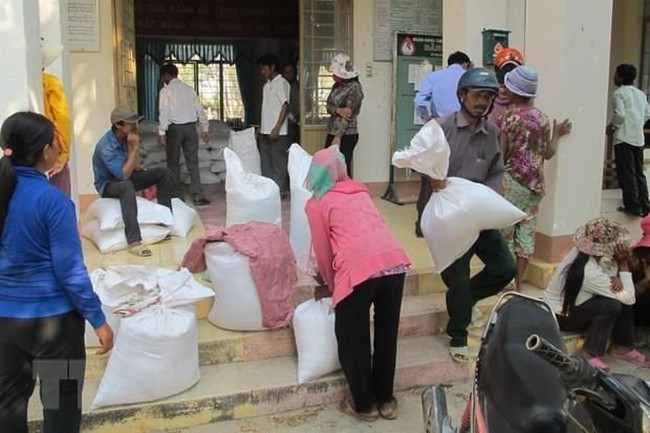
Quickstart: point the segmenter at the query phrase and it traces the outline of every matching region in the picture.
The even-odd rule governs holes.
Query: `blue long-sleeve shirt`
[[[457,64],[453,64],[444,69],[433,72],[426,76],[421,86],[414,99],[414,103],[416,107],[425,107],[429,109],[431,116],[436,118],[445,116],[460,109],[460,105],[457,95],[457,88],[460,78],[465,71],[461,65]]]
[[[94,176],[94,185],[99,194],[102,195],[106,186],[109,182],[124,181],[123,167],[128,157],[128,153],[125,144],[119,141],[111,130],[110,130],[101,137],[96,146],[93,154],[92,161]]]
[[[15,191],[11,199],[0,242],[0,317],[25,319],[55,316],[77,310],[95,328],[105,324],[105,319],[98,296],[94,292],[84,262],[73,202],[49,183],[45,175],[34,168],[14,167],[17,180]]]

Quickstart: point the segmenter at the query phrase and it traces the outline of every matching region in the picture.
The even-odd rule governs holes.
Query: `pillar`
[[[526,1],[525,46],[526,63],[538,70],[540,78],[539,95],[535,104],[551,118],[563,119],[569,117],[573,123],[572,133],[562,140],[555,158],[546,163],[546,196],[542,202],[538,225],[536,256],[547,262],[558,262],[572,245],[572,235],[577,227],[590,218],[600,214],[608,90],[611,79],[609,72],[610,45],[612,14],[612,0],[590,0],[588,8],[585,3],[565,0]]]

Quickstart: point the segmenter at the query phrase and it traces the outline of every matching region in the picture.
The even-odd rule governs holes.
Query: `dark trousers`
[[[501,233],[497,230],[481,231],[477,240],[467,253],[453,263],[440,274],[448,289],[446,296],[446,302],[449,319],[446,331],[451,338],[450,347],[462,347],[467,345],[467,328],[471,322],[472,307],[477,302],[484,298],[494,295],[500,291],[515,277],[516,267],[513,258]],[[474,255],[478,256],[485,266],[478,274],[470,279],[470,261]]]
[[[281,193],[287,193],[289,189],[288,162],[289,137],[287,135],[281,136],[276,140],[271,140],[269,134],[260,134],[258,141],[258,149],[260,154],[261,170],[262,175],[275,181],[279,188]]]
[[[634,343],[634,321],[633,306],[625,306],[615,299],[596,296],[582,304],[573,308],[568,316],[557,316],[560,329],[564,331],[577,332],[586,332],[584,347],[584,351],[592,356],[601,356],[605,354],[608,342],[611,338],[612,343],[618,345],[626,347],[632,347]]]
[[[170,185],[170,178],[168,170],[162,167],[157,167],[140,171],[134,171],[129,179],[123,181],[113,182],[106,185],[102,197],[119,198],[121,207],[122,216],[125,226],[125,233],[128,244],[133,244],[142,240],[140,229],[137,218],[137,206],[135,193],[156,184],[157,190],[157,199],[159,204],[166,206],[171,210]]]
[[[636,326],[650,326],[650,292],[646,292],[636,297],[636,301],[634,305],[634,322]]]
[[[28,401],[34,391],[36,375],[40,379],[40,395],[43,406],[43,433],[74,433],[80,431],[81,417],[81,395],[85,371],[84,320],[80,314],[74,311],[62,315],[45,318],[29,319],[0,318],[0,430],[4,433],[27,433],[27,415]]]
[[[427,205],[432,194],[431,179],[430,177],[425,175],[421,175],[421,182],[420,189],[416,205],[417,212],[416,231],[421,236],[421,226],[420,226],[422,215],[426,206]]]
[[[181,191],[180,168],[180,154],[182,149],[184,155],[185,163],[190,175],[190,194],[203,197],[199,168],[198,153],[199,139],[195,122],[185,124],[170,124],[166,134],[166,149],[167,167],[171,174],[171,178],[173,183],[172,188],[174,196],[182,197]]]
[[[635,146],[624,143],[614,145],[616,169],[619,185],[622,190],[624,207],[629,211],[637,214],[650,212],[650,202],[648,196],[648,190],[647,183],[643,168],[643,147]]]
[[[340,151],[344,156],[346,163],[347,173],[350,178],[352,178],[353,156],[353,152],[356,145],[358,141],[359,135],[357,134],[348,134],[341,137],[341,143],[339,147]],[[326,138],[325,147],[326,148],[330,147],[334,136],[329,133]]]
[[[357,412],[366,412],[371,409],[373,402],[382,403],[390,402],[393,396],[393,384],[395,372],[398,330],[405,274],[397,274],[370,279],[355,287],[353,293],[337,304],[335,311],[335,332],[337,337],[339,358],[344,374],[349,385]],[[371,356],[370,319],[370,305],[374,303],[374,351]]]

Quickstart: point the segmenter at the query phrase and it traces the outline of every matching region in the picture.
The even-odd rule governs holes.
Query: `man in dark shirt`
[[[485,117],[492,105],[499,86],[493,73],[483,68],[475,68],[467,71],[461,78],[458,85],[458,94],[461,110],[438,119],[451,149],[448,176],[464,178],[475,182],[482,183],[499,193],[504,171],[504,166],[499,143],[499,130]],[[480,300],[498,293],[514,278],[516,270],[514,260],[500,231],[496,230],[484,230],[469,251],[442,272],[441,276],[448,288],[446,299],[447,308],[450,318],[446,331],[450,338],[450,353],[455,362],[468,362],[467,341],[467,328],[471,321],[473,305]],[[485,265],[482,271],[470,279],[470,261],[474,255],[478,256]],[[432,192],[439,191],[445,188],[448,181],[431,179]]]

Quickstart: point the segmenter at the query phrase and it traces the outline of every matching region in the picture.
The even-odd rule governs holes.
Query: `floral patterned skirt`
[[[516,180],[506,171],[502,185],[502,194],[508,201],[527,214],[526,218],[514,225],[502,230],[503,235],[511,252],[517,257],[528,258],[533,254],[535,245],[535,235],[539,203],[543,197],[541,194],[534,192],[527,187]]]

